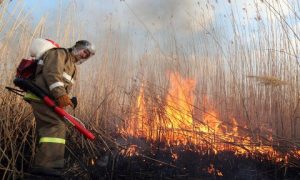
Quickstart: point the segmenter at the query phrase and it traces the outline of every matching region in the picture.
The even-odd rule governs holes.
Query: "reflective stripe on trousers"
[[[62,138],[50,137],[41,137],[39,141],[39,143],[52,143],[65,144],[66,140]]]

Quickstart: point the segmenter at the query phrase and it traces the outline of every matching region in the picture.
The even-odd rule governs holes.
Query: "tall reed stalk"
[[[261,20],[260,13],[256,14],[257,23],[253,24],[253,17],[245,12],[245,23],[253,26],[242,26],[242,18],[235,13],[236,8],[233,3],[229,4],[226,14],[228,24],[224,25],[217,22],[211,22],[211,28],[203,24],[205,20],[196,23],[203,28],[203,35],[196,36],[192,30],[193,40],[182,48],[175,29],[170,28],[168,36],[157,37],[147,28],[145,50],[139,58],[135,49],[141,49],[142,43],[134,41],[134,34],[130,31],[125,39],[120,32],[110,29],[113,22],[109,22],[105,36],[96,35],[91,39],[97,46],[97,55],[80,67],[78,82],[72,93],[79,98],[79,106],[73,113],[83,121],[103,138],[103,142],[94,144],[82,140],[79,135],[71,136],[70,148],[82,149],[93,155],[97,155],[99,144],[106,148],[103,143],[110,140],[110,134],[115,132],[118,128],[126,125],[126,121],[132,114],[131,109],[135,104],[138,92],[142,84],[146,89],[148,98],[155,98],[157,103],[150,106],[164,107],[169,84],[168,72],[178,72],[184,77],[196,79],[195,100],[196,108],[192,114],[203,114],[209,109],[214,109],[218,111],[220,119],[226,122],[235,117],[240,125],[249,127],[250,131],[265,130],[272,131],[274,137],[288,141],[299,142],[300,134],[300,121],[294,117],[295,110],[299,94],[299,64],[298,60],[300,48],[298,35],[300,30],[298,26],[292,27],[290,19],[299,24],[299,4],[293,4],[289,1],[279,2],[264,0],[267,18]],[[22,1],[15,3],[15,7],[9,11],[10,1],[3,1],[0,6],[0,107],[0,171],[4,179],[13,178],[24,171],[32,161],[35,149],[35,122],[31,112],[30,106],[19,97],[5,90],[4,86],[11,86],[17,64],[24,57],[28,56],[28,48],[32,39],[36,37],[51,37],[63,46],[68,47],[72,46],[75,41],[83,37],[83,26],[78,21],[76,5],[72,3],[65,12],[63,7],[59,7],[60,12],[54,20],[43,17],[33,26],[29,17],[31,12],[25,11]],[[277,3],[286,3],[291,12],[287,17],[282,10],[273,7],[279,7]],[[222,36],[223,31],[220,27],[231,33],[228,39]],[[139,17],[138,22],[142,23],[143,19]],[[51,21],[51,28],[47,25]]]

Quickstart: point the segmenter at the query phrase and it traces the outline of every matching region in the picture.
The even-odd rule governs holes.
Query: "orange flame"
[[[133,155],[138,155],[139,154],[137,149],[137,145],[132,145],[130,146],[126,149],[122,149],[120,153],[121,154],[125,156],[126,157],[135,156]]]
[[[138,137],[144,137],[150,140],[164,140],[170,145],[177,145],[181,144],[185,145],[189,143],[202,147],[213,150],[214,153],[227,150],[232,151],[236,154],[252,155],[256,153],[267,155],[270,158],[276,159],[276,161],[287,161],[285,157],[278,152],[270,145],[263,145],[262,139],[258,138],[253,139],[253,136],[248,135],[245,133],[240,133],[241,129],[248,129],[238,124],[240,123],[233,117],[228,124],[220,119],[218,112],[214,109],[207,109],[201,117],[195,117],[194,110],[194,92],[196,83],[195,80],[181,77],[179,73],[170,73],[170,84],[164,107],[155,107],[150,109],[147,105],[151,103],[151,99],[146,99],[145,94],[145,89],[143,85],[141,87],[137,98],[135,107],[133,109],[133,114],[127,121],[127,125],[123,131],[127,134]],[[271,135],[267,138],[270,144],[271,144],[273,140]],[[164,109],[163,114],[157,111],[160,109]],[[173,159],[176,159],[177,155],[174,155]],[[300,153],[297,150],[294,154]]]
[[[169,92],[167,96],[167,104],[165,109],[166,113],[166,115],[169,121],[167,124],[167,128],[171,128],[175,129],[182,128],[188,128],[192,127],[193,123],[192,113],[193,109],[193,104],[194,98],[193,94],[192,94],[195,88],[195,82],[194,80],[186,79],[182,79],[179,75],[178,73],[172,73],[171,72],[170,77],[171,84]]]

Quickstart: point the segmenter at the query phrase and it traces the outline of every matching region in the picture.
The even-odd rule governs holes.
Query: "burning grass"
[[[80,167],[75,167],[65,174],[66,177],[73,177],[79,175],[88,179],[97,179],[101,178],[108,179],[195,179],[274,179],[295,179],[299,178],[299,166],[288,164],[286,160],[276,161],[272,160],[265,154],[248,155],[242,154],[237,155],[232,151],[224,151],[216,153],[210,148],[192,144],[186,145],[170,145],[163,141],[152,141],[145,138],[128,137],[124,140],[122,133],[114,136],[119,148],[111,149],[111,153],[105,153],[100,156],[89,159],[86,164],[86,171],[82,171]]]
[[[256,31],[242,29],[238,18],[234,13],[233,3],[231,2],[226,16],[231,17],[232,29],[224,29],[224,32],[232,31],[231,37],[223,37],[223,29],[219,31],[221,24],[211,24],[211,29],[203,29],[204,34],[197,36],[190,33],[194,41],[187,44],[182,49],[175,30],[170,32],[170,36],[159,39],[147,29],[145,53],[139,56],[134,53],[137,49],[129,37],[126,42],[122,40],[122,34],[114,33],[110,25],[105,38],[93,37],[101,54],[81,68],[78,82],[73,93],[79,98],[78,108],[72,114],[80,118],[97,136],[97,142],[86,141],[71,128],[68,133],[66,157],[68,167],[66,176],[90,179],[98,179],[104,177],[108,179],[158,179],[223,178],[242,177],[253,179],[299,178],[300,155],[299,146],[299,120],[294,115],[298,98],[298,89],[299,66],[295,59],[299,53],[299,46],[293,46],[291,28],[284,16],[270,7],[266,6],[268,14],[278,16],[267,19],[259,18]],[[0,45],[1,64],[0,118],[0,173],[7,179],[22,175],[30,165],[35,151],[35,124],[29,107],[20,99],[5,91],[4,87],[11,84],[16,64],[22,57],[26,57],[28,44],[35,37],[51,37],[56,34],[56,41],[69,46],[83,32],[81,27],[77,27],[78,21],[73,18],[71,10],[60,16],[55,33],[49,32],[44,16],[33,30],[27,28],[30,20],[19,2],[11,13],[7,12],[9,1],[1,5],[0,22],[0,34],[3,41]],[[289,4],[294,21],[299,21],[295,4]],[[148,39],[154,40],[155,48],[151,49],[153,45]],[[159,47],[165,42],[168,47]],[[294,28],[293,32],[298,32],[299,28]],[[199,27],[205,27],[200,22]],[[138,42],[139,47],[144,43]],[[273,48],[283,49],[279,51]]]
[[[184,145],[189,146],[190,144],[201,147],[196,151],[200,151],[212,150],[216,154],[223,151],[230,151],[238,155],[252,156],[263,155],[270,158],[268,160],[281,161],[287,157],[294,154],[294,152],[283,154],[276,148],[280,143],[274,139],[272,131],[257,127],[253,128],[249,128],[245,125],[239,124],[236,118],[232,118],[226,121],[221,119],[218,113],[215,109],[208,109],[204,111],[200,117],[194,112],[201,109],[194,105],[194,93],[195,84],[193,80],[182,78],[177,72],[170,75],[170,85],[166,97],[165,105],[158,107],[151,107],[150,110],[147,106],[151,104],[151,99],[146,100],[144,90],[144,86],[141,86],[137,100],[133,108],[134,114],[128,118],[125,123],[125,127],[120,129],[120,132],[126,136],[142,137],[148,140],[155,141],[164,141],[170,146],[179,146]],[[287,149],[292,150],[298,150],[296,144],[291,143]],[[161,102],[157,104],[163,104]]]
[[[278,162],[271,161],[267,156],[261,154],[256,156],[238,155],[231,151],[225,151],[215,154],[215,152],[211,150],[206,150],[199,151],[201,147],[192,145],[188,146],[169,146],[167,143],[148,141],[145,138],[140,146],[130,146],[125,150],[125,154],[123,153],[115,157],[115,161],[113,177],[119,179],[130,179],[134,178],[141,179],[145,178],[152,179],[191,179],[195,178],[214,179],[273,179],[280,178],[294,179],[300,176],[298,168],[288,166],[284,161]],[[130,138],[132,144],[141,144],[141,139]],[[112,171],[108,167],[107,176],[111,175]],[[109,164],[110,167],[113,164]]]

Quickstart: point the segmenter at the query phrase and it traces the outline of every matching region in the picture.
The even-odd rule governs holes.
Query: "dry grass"
[[[81,67],[78,82],[73,92],[79,99],[79,105],[74,114],[84,121],[103,140],[94,144],[85,141],[74,132],[70,138],[70,147],[88,152],[84,159],[97,155],[100,148],[108,148],[102,143],[114,144],[108,134],[116,131],[117,126],[123,126],[130,115],[130,110],[135,104],[137,95],[142,82],[147,89],[148,98],[153,98],[159,108],[164,105],[169,83],[167,72],[172,71],[180,72],[182,76],[192,78],[197,81],[195,92],[195,107],[202,110],[212,108],[217,110],[221,119],[227,120],[234,116],[242,124],[247,124],[250,129],[261,127],[272,129],[274,135],[282,139],[299,141],[300,135],[300,123],[295,120],[293,115],[298,95],[299,83],[299,67],[295,59],[299,53],[300,47],[292,45],[291,40],[292,35],[288,33],[290,28],[281,12],[275,12],[271,7],[265,6],[269,14],[274,14],[278,17],[267,19],[267,23],[258,19],[257,26],[258,30],[250,35],[249,30],[240,28],[239,23],[240,19],[229,11],[231,25],[234,29],[232,43],[224,45],[221,34],[218,30],[218,24],[213,24],[217,30],[205,29],[205,35],[198,37],[194,37],[195,41],[188,44],[187,48],[181,49],[176,38],[176,33],[173,29],[168,36],[163,39],[157,39],[151,34],[148,39],[157,46],[164,43],[168,45],[168,51],[162,52],[163,47],[158,47],[154,50],[145,52],[142,57],[136,57],[132,41],[130,37],[126,40],[108,28],[105,39],[94,38],[95,42],[101,53]],[[5,172],[4,179],[12,178],[30,164],[35,150],[34,142],[35,138],[34,128],[35,124],[29,106],[18,97],[7,92],[3,87],[7,85],[11,86],[15,68],[21,58],[28,56],[28,44],[35,37],[54,37],[64,46],[69,46],[82,35],[82,27],[72,16],[76,11],[76,7],[71,5],[64,16],[58,15],[55,32],[47,32],[47,20],[44,16],[33,29],[29,24],[29,12],[25,12],[21,2],[17,4],[12,12],[7,12],[8,1],[1,4],[0,15],[0,64],[0,86],[0,173]],[[293,12],[299,11],[299,7],[290,4]],[[291,16],[299,23],[299,18],[296,14]],[[193,114],[200,114],[204,111],[195,112]],[[292,30],[299,34],[299,29]],[[209,104],[204,103],[204,99],[208,100]],[[277,51],[265,49],[281,49]],[[213,47],[215,53],[210,53]],[[198,22],[200,27],[202,22]],[[250,74],[254,75],[246,78]]]
[[[246,76],[249,78],[253,78],[257,81],[263,85],[270,86],[277,86],[286,85],[289,83],[285,81],[283,81],[275,77],[271,76]]]

